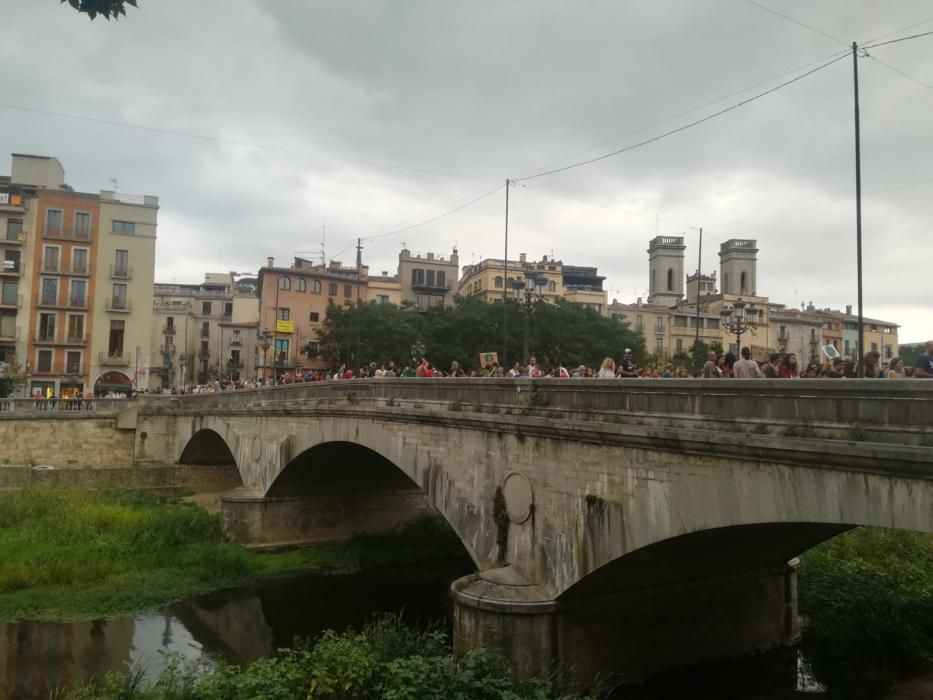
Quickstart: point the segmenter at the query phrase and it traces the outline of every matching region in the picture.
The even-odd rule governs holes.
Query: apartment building
[[[823,319],[817,314],[794,308],[787,308],[784,304],[770,303],[769,310],[772,325],[771,348],[782,354],[796,354],[799,364],[818,363],[822,361],[820,350],[823,338]]]
[[[152,307],[150,356],[158,363],[151,364],[149,391],[182,390],[193,384],[206,384],[216,380],[237,381],[255,378],[259,361],[258,304],[255,285],[248,280],[237,280],[235,275],[228,273],[207,273],[202,284],[155,284]]]
[[[382,271],[380,275],[368,275],[367,280],[367,290],[366,301],[381,304],[388,304],[401,305],[403,301],[403,297],[402,286],[398,275],[389,275],[388,271]],[[411,303],[416,304],[416,300],[408,299]]]
[[[260,351],[259,374],[266,378],[280,377],[283,373],[328,368],[328,362],[318,356],[318,338],[330,304],[344,306],[366,303],[368,297],[368,269],[364,266],[345,266],[336,260],[324,265],[296,257],[290,267],[277,267],[271,256],[259,271],[258,282]]]
[[[458,287],[458,293],[463,296],[479,298],[488,302],[500,301],[504,296],[513,297],[523,294],[528,277],[536,280],[536,292],[543,300],[553,303],[562,298],[594,309],[604,316],[607,312],[607,295],[603,287],[605,277],[598,274],[597,268],[566,265],[562,262],[545,256],[539,261],[529,261],[523,252],[517,260],[485,259],[476,264],[464,266]]]
[[[623,304],[614,299],[608,308],[608,316],[624,321],[635,331],[644,337],[646,349],[661,361],[682,353],[690,353],[696,338],[705,343],[719,342],[721,338],[719,315],[701,310],[698,320],[695,310],[656,303],[645,303],[639,297],[635,304]]]
[[[157,197],[78,192],[66,183],[63,165],[53,157],[13,153],[10,175],[0,179],[0,224],[3,267],[0,276],[0,351],[5,359],[14,355],[27,377],[26,390],[31,394],[68,397],[81,393],[115,390],[128,391],[137,383],[136,369],[146,364],[138,354],[126,352],[125,347],[148,348],[158,203]],[[134,311],[131,299],[145,302]]]
[[[457,282],[459,270],[459,258],[457,248],[453,249],[451,256],[447,259],[430,252],[423,257],[419,254],[413,256],[407,248],[400,251],[398,266],[398,278],[401,288],[401,301],[410,303],[419,310],[427,310],[431,308],[452,306],[457,289]]]

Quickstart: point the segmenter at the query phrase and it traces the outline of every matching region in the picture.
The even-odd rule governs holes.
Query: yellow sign
[[[276,320],[275,331],[278,333],[287,333],[289,334],[294,333],[294,322],[287,320]]]
[[[487,369],[491,368],[493,364],[498,364],[498,356],[496,352],[489,352],[485,353],[480,353],[480,364],[483,369]]]

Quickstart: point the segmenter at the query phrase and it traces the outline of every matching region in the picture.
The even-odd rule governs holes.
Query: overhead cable
[[[845,46],[849,46],[849,42],[827,33],[821,30],[768,7],[752,0],[744,0],[744,2],[776,16],[777,16],[806,29],[832,40]]]

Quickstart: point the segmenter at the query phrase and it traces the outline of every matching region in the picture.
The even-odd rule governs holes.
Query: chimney
[[[638,297],[636,302],[637,306],[641,306],[642,304],[642,297]]]
[[[525,264],[527,259],[526,253],[521,253],[519,257],[520,263]]]
[[[433,260],[434,258],[434,253],[432,252],[428,252],[427,255],[427,259],[429,260]]]
[[[848,315],[852,315],[852,306],[853,305],[849,304],[847,305],[846,306],[846,314]]]
[[[270,268],[274,267],[274,257],[267,257],[267,267],[271,267]]]

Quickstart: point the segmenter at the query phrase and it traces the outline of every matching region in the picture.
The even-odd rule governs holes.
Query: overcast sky
[[[121,22],[91,21],[53,0],[3,0],[5,35],[0,45],[0,153],[23,152],[59,157],[71,185],[80,190],[110,189],[113,176],[121,192],[160,196],[157,281],[198,282],[206,271],[256,271],[268,255],[285,264],[298,251],[318,252],[326,221],[328,257],[353,262],[355,238],[376,236],[433,217],[488,191],[505,180],[616,150],[692,121],[779,84],[845,50],[844,44],[739,0],[471,0],[465,3],[442,0],[145,0]],[[510,256],[552,254],[570,264],[599,266],[612,297],[628,303],[647,293],[647,242],[657,233],[687,235],[687,272],[696,269],[698,227],[704,228],[703,271],[718,270],[718,244],[735,236],[759,241],[758,291],[779,302],[841,308],[856,301],[852,62],[846,59],[746,106],[639,149],[580,168],[519,184],[511,190]],[[933,36],[876,48],[860,61],[866,315],[899,322],[902,343],[933,337],[933,313],[925,286],[929,274],[933,204],[933,87],[933,65]],[[364,242],[364,260],[374,271],[395,270],[400,247],[446,255],[457,244],[462,263],[503,255],[504,189],[456,213],[413,230]],[[933,30],[933,11],[928,0],[760,0],[763,4],[843,41],[866,42],[929,19],[888,39]],[[10,106],[82,116],[208,137],[194,138],[22,110]]]

